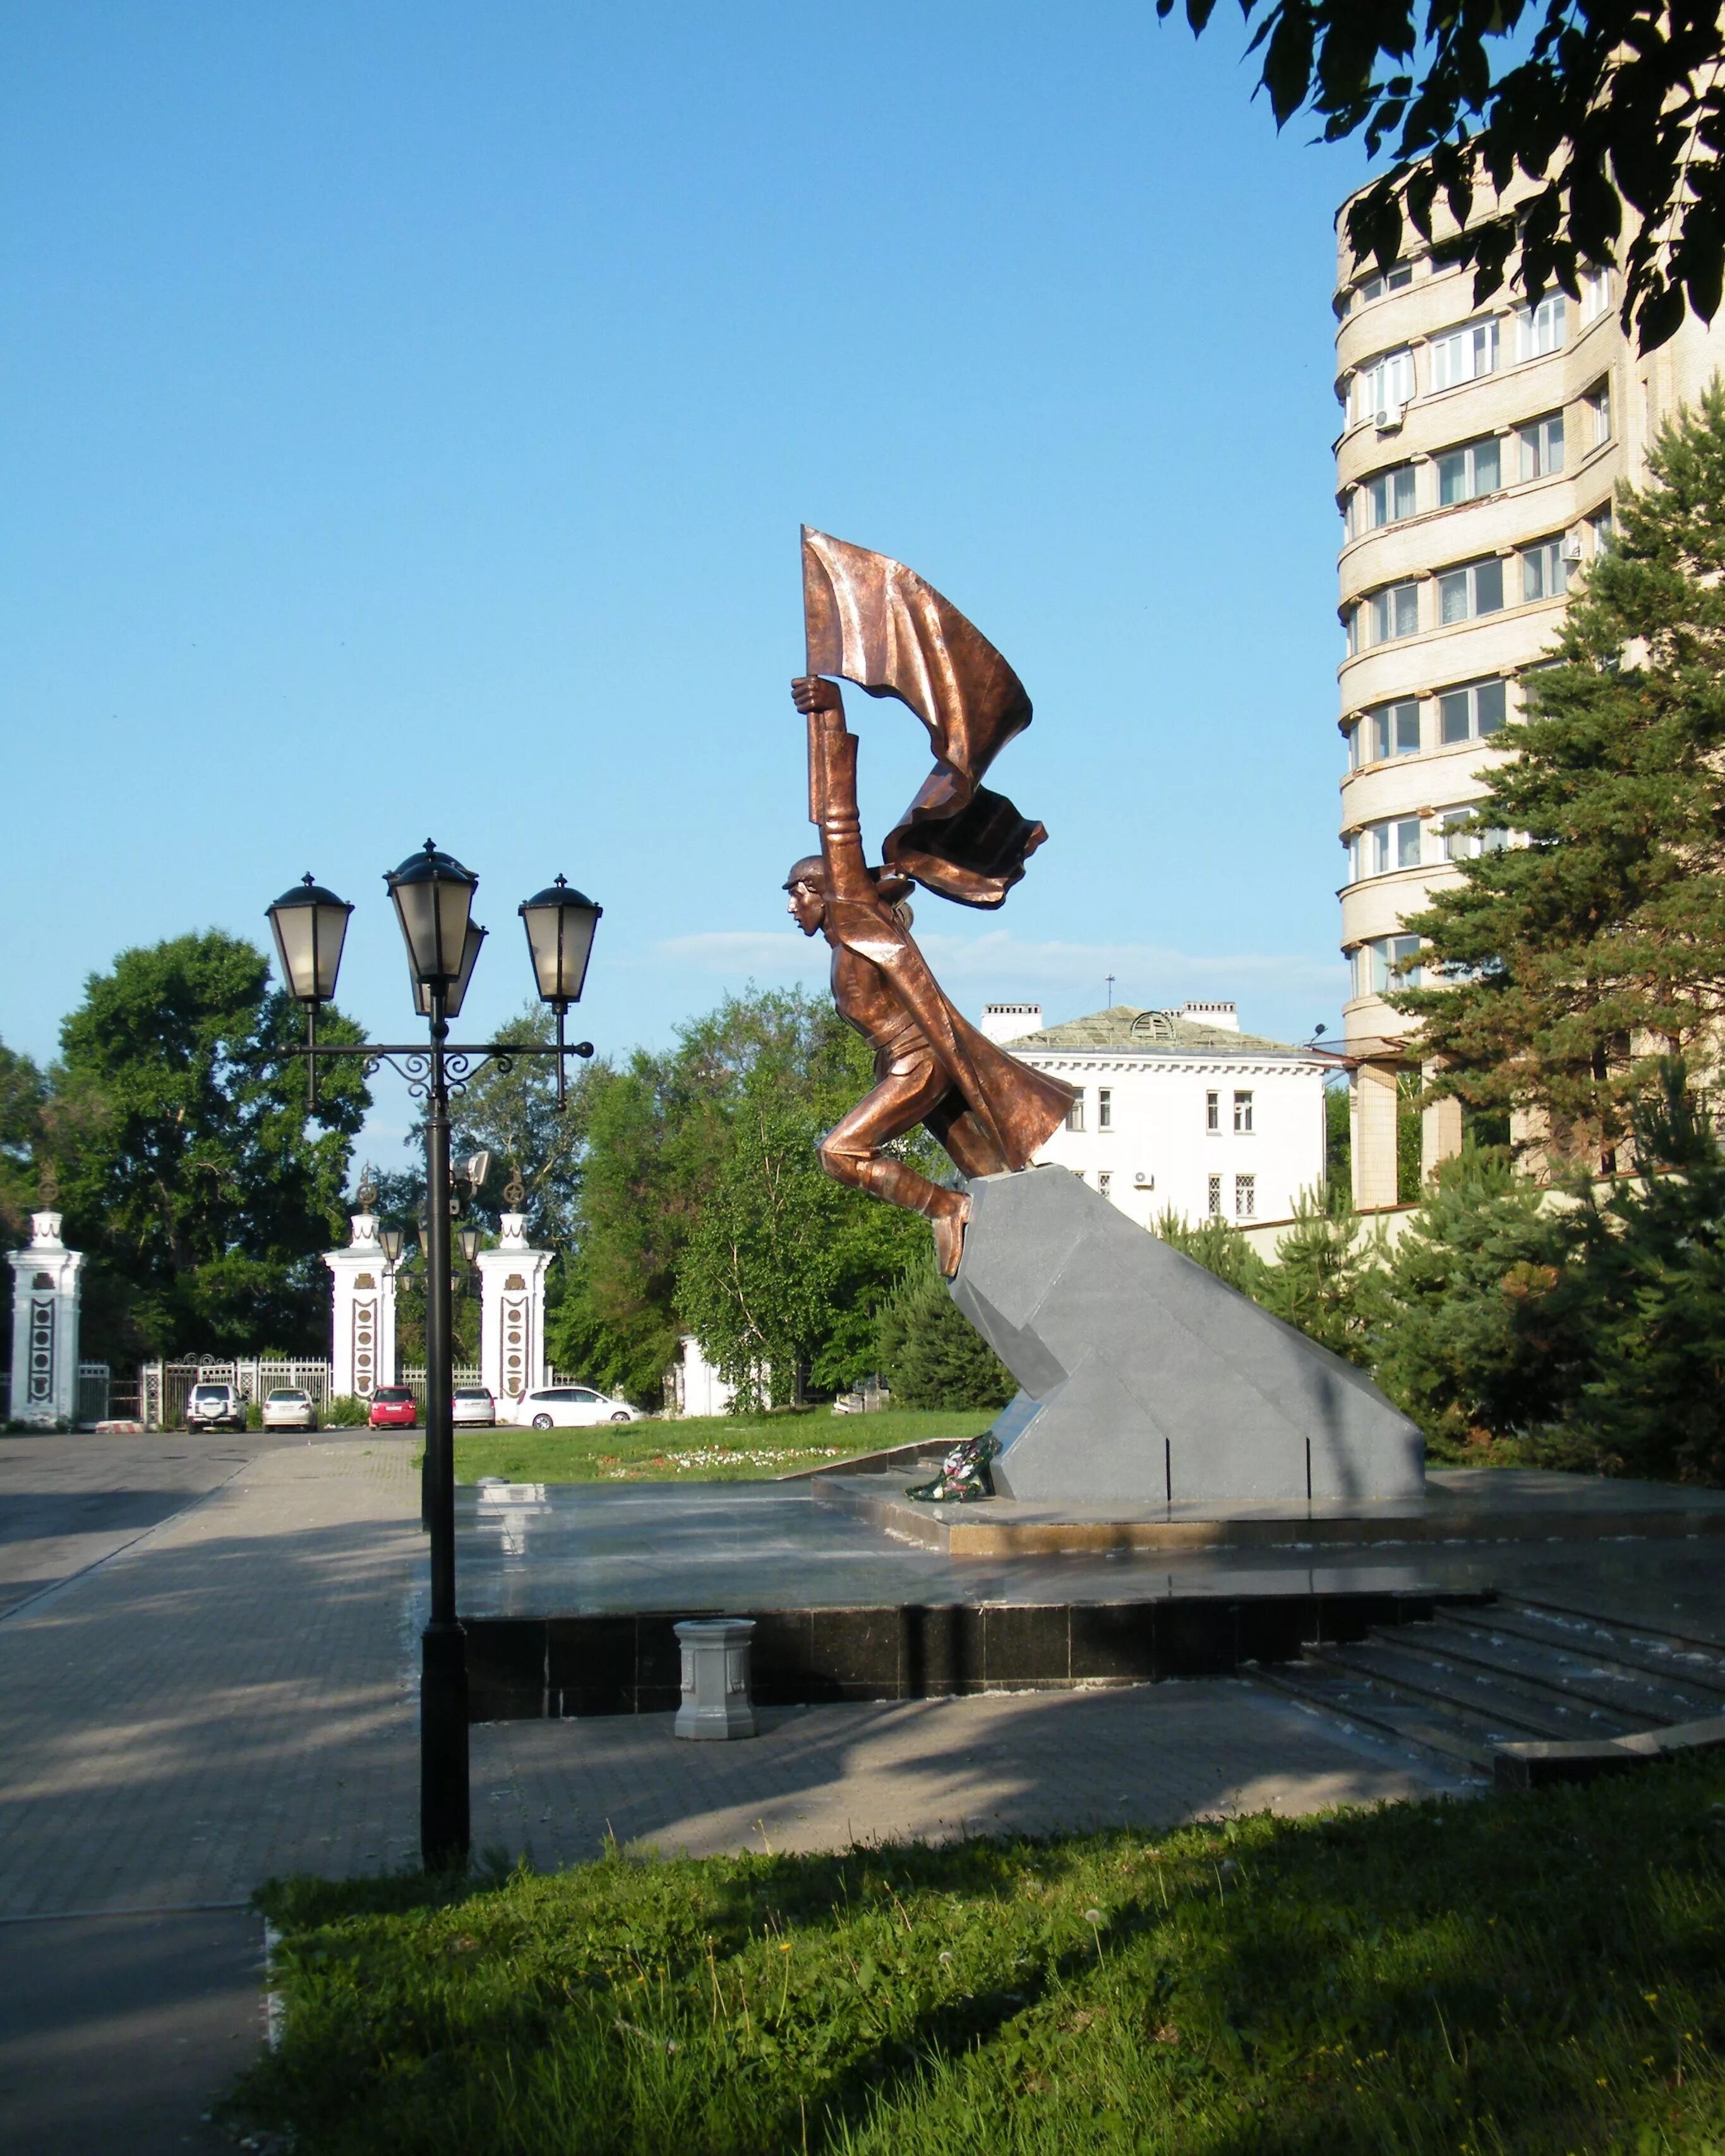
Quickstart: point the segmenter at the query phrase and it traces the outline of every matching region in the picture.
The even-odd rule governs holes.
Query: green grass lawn
[[[436,1889],[421,1879],[275,1884],[259,1898],[282,1934],[273,1969],[284,2006],[281,2045],[243,2081],[231,2121],[246,2130],[290,2130],[300,2156],[736,2156],[804,2149],[865,2156],[1052,2156],[1077,2149],[1240,2156],[1249,2151],[1514,2156],[1725,2149],[1725,1765],[1700,1761],[1538,1797],[1402,1806],[1289,1824],[1263,1817],[1171,1833],[858,1850],[842,1856],[636,1861],[620,1853],[555,1876],[519,1873]]]
[[[601,1425],[593,1429],[538,1431],[506,1428],[455,1433],[457,1480],[468,1483],[491,1475],[515,1481],[766,1479],[848,1455],[927,1440],[956,1440],[979,1434],[995,1419],[991,1409],[947,1412],[888,1409],[865,1415],[838,1416],[823,1409],[778,1413],[756,1420],[726,1416]]]

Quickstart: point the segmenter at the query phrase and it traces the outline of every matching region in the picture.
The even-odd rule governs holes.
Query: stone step
[[[1644,1665],[1624,1659],[1615,1640],[1609,1650],[1553,1639],[1517,1622],[1513,1614],[1463,1612],[1441,1617],[1431,1630],[1443,1652],[1513,1681],[1561,1691],[1564,1697],[1639,1718],[1643,1727],[1656,1727],[1712,1715],[1725,1703],[1725,1689],[1678,1682],[1671,1672],[1651,1673]]]
[[[1628,1620],[1610,1619],[1532,1598],[1507,1594],[1499,1597],[1494,1614],[1526,1630],[1527,1635],[1562,1642],[1579,1651],[1602,1651],[1629,1666],[1725,1697],[1725,1650],[1717,1644]]]
[[[1569,1705],[1554,1688],[1527,1683],[1442,1654],[1435,1642],[1414,1643],[1414,1627],[1404,1627],[1394,1640],[1378,1634],[1355,1645],[1319,1650],[1319,1658],[1336,1662],[1356,1674],[1391,1685],[1404,1693],[1450,1708],[1468,1712],[1497,1726],[1490,1733],[1508,1738],[1581,1738],[1624,1735],[1645,1723],[1589,1702]]]
[[[1428,1703],[1404,1701],[1389,1687],[1348,1677],[1344,1672],[1308,1659],[1296,1663],[1264,1666],[1255,1672],[1258,1682],[1349,1723],[1366,1727],[1473,1772],[1491,1773],[1489,1738],[1457,1715],[1433,1712]]]

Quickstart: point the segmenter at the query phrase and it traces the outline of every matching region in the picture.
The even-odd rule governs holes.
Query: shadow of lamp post
[[[465,1862],[470,1849],[465,1640],[456,1612],[453,1464],[450,1101],[488,1063],[506,1071],[519,1057],[549,1055],[556,1059],[558,1108],[565,1104],[565,1057],[592,1055],[592,1043],[565,1044],[564,1015],[581,994],[601,909],[562,879],[520,906],[540,995],[557,1014],[557,1044],[450,1045],[449,1023],[459,1014],[486,932],[470,919],[478,877],[431,842],[385,877],[408,953],[415,1009],[428,1023],[427,1045],[319,1045],[316,1031],[317,1009],[333,997],[351,906],[316,885],[310,875],[267,909],[286,987],[306,1012],[306,1043],[287,1052],[306,1059],[308,1112],[316,1109],[318,1060],[331,1057],[358,1060],[367,1075],[388,1062],[426,1106],[426,1388],[424,1507],[430,1541],[430,1620],[422,1636],[420,1838],[422,1861],[428,1871]]]

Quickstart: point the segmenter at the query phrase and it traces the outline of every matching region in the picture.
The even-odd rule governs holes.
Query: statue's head
[[[824,924],[829,891],[826,865],[821,855],[805,856],[793,865],[783,886],[789,895],[788,911],[807,937],[819,933]],[[912,924],[912,914],[907,898],[914,886],[911,878],[886,866],[869,869],[877,896],[890,908],[895,918],[907,930]]]

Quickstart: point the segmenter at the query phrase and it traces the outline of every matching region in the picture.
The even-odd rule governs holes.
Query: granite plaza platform
[[[1437,1471],[1430,1499],[1364,1511],[1335,1506],[1263,1507],[1226,1518],[1108,1517],[1108,1508],[1032,1507],[1003,1500],[958,1509],[907,1503],[901,1466],[891,1475],[823,1476],[778,1484],[486,1485],[458,1492],[459,1573],[475,1721],[664,1711],[677,1702],[676,1620],[701,1614],[756,1617],[757,1696],[771,1705],[901,1700],[996,1691],[1123,1686],[1173,1676],[1221,1676],[1430,1614],[1436,1605],[1514,1590],[1725,1637],[1717,1536],[1725,1531],[1725,1493],[1506,1471]]]

